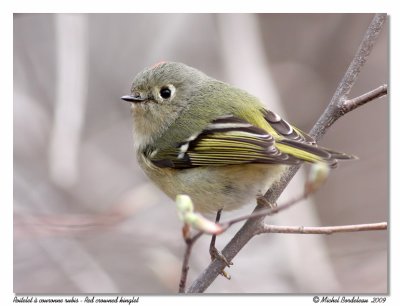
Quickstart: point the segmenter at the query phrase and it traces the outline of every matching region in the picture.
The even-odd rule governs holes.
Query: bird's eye
[[[171,93],[172,93],[170,89],[168,87],[164,87],[163,88],[162,87],[160,91],[160,95],[163,99],[167,99],[171,97]]]

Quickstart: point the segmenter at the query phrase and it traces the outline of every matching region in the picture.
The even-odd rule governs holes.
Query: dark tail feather
[[[334,151],[329,149],[323,148],[324,149],[331,154],[331,155],[333,159],[346,160],[351,160],[358,159],[358,157],[353,155],[350,155],[345,153]]]
[[[337,167],[337,160],[353,160],[358,159],[358,157],[353,155],[350,155],[345,153],[334,151],[329,149],[323,148],[324,149],[331,155],[331,157],[328,161],[330,168],[332,168],[332,169]]]

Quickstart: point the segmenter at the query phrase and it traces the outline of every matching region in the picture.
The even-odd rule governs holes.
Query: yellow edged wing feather
[[[336,164],[336,159],[350,159],[355,157],[316,146],[313,138],[300,130],[293,127],[273,112],[264,110],[263,114],[269,130],[273,129],[273,134],[244,120],[231,115],[223,116],[215,119],[201,132],[178,144],[173,148],[150,152],[149,157],[154,164],[159,167],[167,167],[180,169],[205,166],[222,166],[253,163],[274,164],[284,164],[289,165],[298,164],[305,161],[310,162],[324,161],[333,166]]]

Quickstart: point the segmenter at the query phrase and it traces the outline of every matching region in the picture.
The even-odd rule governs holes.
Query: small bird
[[[222,210],[226,211],[236,209],[250,202],[270,188],[271,184],[278,179],[287,166],[300,164],[304,162],[326,162],[333,168],[339,160],[353,159],[355,157],[318,146],[311,136],[290,124],[272,111],[264,107],[260,100],[245,91],[213,78],[196,69],[178,62],[161,62],[142,71],[134,78],[130,94],[120,98],[131,103],[134,143],[139,164],[149,178],[173,200],[179,194],[185,194],[191,197],[196,211],[203,213],[215,213]]]

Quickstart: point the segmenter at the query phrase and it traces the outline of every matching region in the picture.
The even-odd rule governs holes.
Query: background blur
[[[14,292],[19,293],[176,293],[184,244],[181,235],[181,227],[173,202],[152,186],[137,166],[133,150],[129,105],[118,98],[129,92],[131,79],[143,68],[161,60],[181,61],[210,75],[247,90],[263,99],[268,106],[305,131],[309,131],[328,103],[353,56],[373,15],[366,14],[52,14],[15,14],[14,19]],[[388,289],[388,232],[364,232],[325,236],[272,234],[255,237],[238,255],[229,271],[232,276],[230,282],[220,276],[207,291],[211,293],[386,293]],[[340,164],[314,198],[265,221],[273,224],[314,226],[351,224],[388,221],[388,100],[382,98],[342,117],[329,131],[321,143],[325,146],[359,156],[359,160]],[[386,25],[351,94],[355,97],[388,82],[388,42]],[[207,266],[209,237],[204,236],[196,243],[190,263],[189,284]],[[304,179],[300,172],[281,198],[281,202],[301,192]],[[217,239],[217,245],[221,250],[238,229],[239,224]],[[251,212],[253,204],[240,211],[222,214],[224,219]]]

